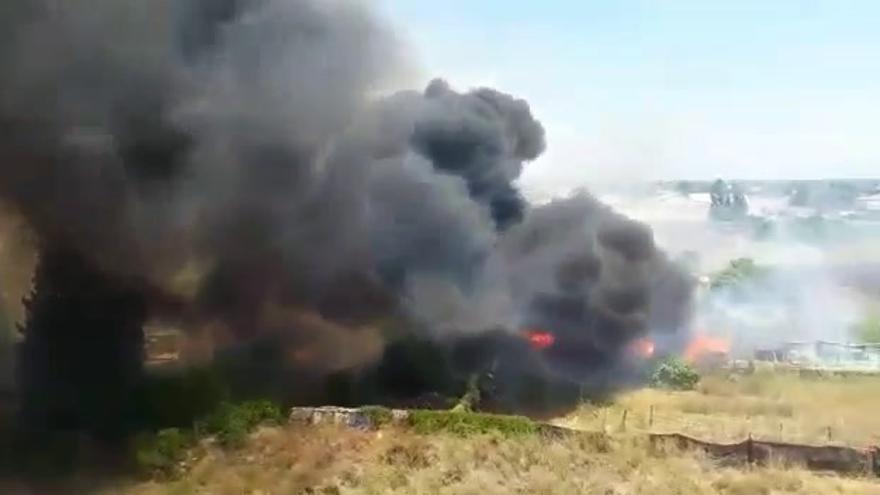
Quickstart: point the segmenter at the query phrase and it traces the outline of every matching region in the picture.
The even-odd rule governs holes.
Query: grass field
[[[555,423],[587,430],[604,430],[612,435],[589,435],[550,439],[516,420],[504,419],[504,429],[464,427],[460,421],[440,422],[442,413],[431,413],[407,426],[387,425],[376,432],[331,426],[265,426],[246,437],[242,445],[220,447],[223,442],[202,440],[185,459],[181,476],[138,481],[122,479],[96,493],[93,484],[85,481],[89,493],[133,495],[238,494],[574,494],[578,493],[612,495],[637,494],[673,495],[704,494],[744,495],[803,494],[880,494],[880,480],[834,476],[779,465],[726,467],[698,453],[652,449],[643,432],[679,431],[709,440],[739,440],[751,433],[756,438],[779,439],[791,441],[827,443],[831,425],[831,443],[866,445],[877,442],[880,431],[880,377],[803,377],[796,374],[758,372],[734,377],[706,375],[694,391],[680,392],[647,389],[625,392],[606,405],[586,404]]]
[[[878,442],[880,422],[880,376],[803,377],[797,374],[760,372],[750,375],[733,376],[713,375],[704,377],[695,391],[680,392],[645,389],[623,393],[608,405],[585,404],[557,424],[612,433],[611,440],[576,438],[550,440],[527,432],[509,435],[480,434],[465,436],[441,432],[418,434],[411,429],[387,428],[373,433],[334,427],[261,428],[239,451],[205,447],[184,478],[174,481],[152,481],[112,489],[107,492],[134,495],[207,493],[228,494],[508,494],[695,494],[764,495],[793,493],[816,494],[880,494],[880,481],[831,476],[778,466],[762,467],[724,467],[694,452],[653,451],[640,431],[679,431],[711,440],[739,440],[751,433],[752,437],[818,443],[830,443],[865,445]]]
[[[195,463],[187,476],[179,481],[151,482],[109,489],[105,492],[132,495],[187,494],[197,493],[223,494],[481,494],[694,494],[767,495],[781,493],[840,494],[880,494],[880,485],[868,481],[819,476],[804,471],[769,468],[740,469],[720,468],[705,458],[681,452],[654,452],[634,437],[626,436],[608,443],[582,439],[548,440],[532,435],[509,437],[481,435],[466,438],[448,434],[419,435],[396,429],[366,432],[327,426],[318,428],[264,428],[255,433],[243,449],[232,451],[210,449]]]
[[[583,429],[619,432],[623,427],[624,410],[627,416],[625,430],[630,431],[679,432],[703,439],[717,441],[739,441],[751,434],[755,439],[778,440],[806,443],[863,446],[880,444],[880,376],[870,375],[840,376],[801,376],[797,373],[759,372],[749,375],[705,375],[694,391],[679,392],[643,389],[620,394],[611,404],[585,404],[574,413],[555,422],[561,425]]]

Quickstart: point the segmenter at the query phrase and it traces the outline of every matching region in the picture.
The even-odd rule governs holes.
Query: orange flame
[[[645,338],[640,338],[633,341],[629,344],[629,352],[634,356],[645,359],[651,358],[655,352],[655,344],[651,339],[644,337]]]
[[[693,363],[699,361],[704,358],[711,355],[727,355],[730,350],[730,341],[722,337],[712,337],[699,334],[694,336],[684,353],[684,359],[688,362]]]
[[[526,338],[534,349],[539,350],[543,350],[551,346],[555,343],[555,336],[551,333],[541,330],[528,330],[524,332]]]

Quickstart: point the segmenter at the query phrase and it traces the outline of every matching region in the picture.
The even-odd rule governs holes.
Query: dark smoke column
[[[464,180],[473,199],[487,206],[496,225],[501,231],[523,220],[527,203],[514,183],[523,170],[523,163],[534,160],[545,151],[545,132],[542,125],[532,115],[527,102],[489,88],[481,88],[463,94],[453,91],[444,80],[434,79],[424,92],[424,106],[421,118],[415,125],[411,140],[413,147],[430,160],[437,170],[458,176]]]
[[[139,296],[111,277],[105,276],[75,252],[57,247],[43,252],[35,274],[33,293],[26,299],[27,319],[24,329],[25,339],[20,350],[19,378],[22,394],[21,418],[23,425],[34,431],[86,430],[105,440],[117,440],[124,431],[123,418],[126,401],[142,370],[143,337],[142,326],[147,313]]]
[[[247,348],[263,339],[290,342],[290,352],[275,352],[281,365],[313,376],[366,366],[391,344],[381,325],[402,320],[400,335],[446,347],[460,339],[489,332],[502,336],[479,340],[477,365],[494,362],[493,346],[531,353],[518,330],[534,327],[556,334],[564,354],[563,379],[612,382],[616,358],[627,342],[657,327],[653,314],[670,315],[667,327],[677,330],[681,298],[667,297],[659,312],[653,289],[669,269],[648,231],[618,217],[589,196],[544,207],[529,207],[516,185],[524,166],[544,152],[545,132],[526,102],[487,87],[459,93],[438,79],[424,91],[404,91],[378,99],[407,71],[396,36],[359,0],[2,0],[0,27],[9,40],[0,44],[0,199],[23,217],[45,247],[30,308],[20,377],[26,391],[24,417],[36,427],[66,427],[114,433],[128,388],[141,371],[141,324],[160,296],[177,299],[198,326],[218,327],[219,340]],[[265,384],[266,359],[257,352],[249,381]],[[512,384],[524,366],[544,374],[542,357],[533,368],[514,354]],[[274,376],[291,390],[310,389],[281,370]],[[412,380],[428,389],[445,380]]]

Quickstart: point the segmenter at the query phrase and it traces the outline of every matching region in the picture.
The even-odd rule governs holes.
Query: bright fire
[[[650,339],[646,337],[637,339],[631,342],[629,346],[630,352],[635,356],[647,359],[653,357],[655,350],[655,343]]]
[[[684,353],[684,359],[689,362],[696,362],[708,356],[715,355],[727,355],[730,350],[730,343],[728,339],[720,337],[712,337],[698,334],[694,336]]]
[[[537,350],[542,350],[552,346],[555,342],[555,336],[551,333],[540,330],[527,330],[524,334],[532,347]]]

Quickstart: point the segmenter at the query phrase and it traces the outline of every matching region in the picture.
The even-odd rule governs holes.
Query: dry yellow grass
[[[880,383],[880,377],[803,377],[793,374],[759,372],[746,377],[706,376],[694,392],[672,392],[646,389],[624,393],[608,405],[586,405],[557,423],[593,430],[605,429],[615,435],[604,441],[584,437],[550,440],[534,434],[509,438],[487,435],[464,437],[445,434],[419,435],[410,430],[388,429],[373,433],[329,426],[259,429],[242,449],[229,451],[208,447],[182,480],[119,485],[106,492],[127,495],[198,494],[327,494],[350,495],[395,494],[634,494],[722,494],[726,495],[821,494],[880,494],[880,481],[829,476],[779,466],[726,468],[694,452],[656,452],[647,445],[645,436],[624,434],[646,431],[681,431],[704,439],[739,440],[751,433],[756,438],[779,439],[792,441],[826,443],[830,425],[834,442],[865,446],[880,441]],[[628,411],[625,433],[622,422],[623,410]],[[649,424],[651,405],[654,410],[654,425]]]
[[[536,436],[513,438],[482,436],[467,438],[445,435],[420,436],[408,431],[359,432],[337,427],[307,428],[260,429],[242,450],[231,452],[212,450],[196,464],[185,479],[171,482],[152,482],[131,486],[119,486],[107,492],[127,495],[196,494],[298,494],[302,493],[352,495],[393,494],[622,494],[692,494],[763,495],[796,493],[813,494],[879,494],[880,485],[864,480],[823,477],[802,471],[767,468],[742,469],[720,468],[707,459],[687,453],[654,453],[640,440],[626,436],[607,445],[584,439],[546,440]]]
[[[880,444],[880,392],[880,376],[856,376],[802,377],[795,373],[758,372],[750,375],[731,376],[715,375],[704,377],[695,391],[679,392],[644,389],[622,394],[611,403],[602,405],[585,404],[572,414],[556,423],[577,428],[615,432],[621,430],[623,411],[627,411],[627,431],[681,432],[707,440],[724,441],[742,440],[751,433],[753,438],[823,444],[827,443],[863,446]],[[650,424],[651,406],[654,406],[654,423]]]

